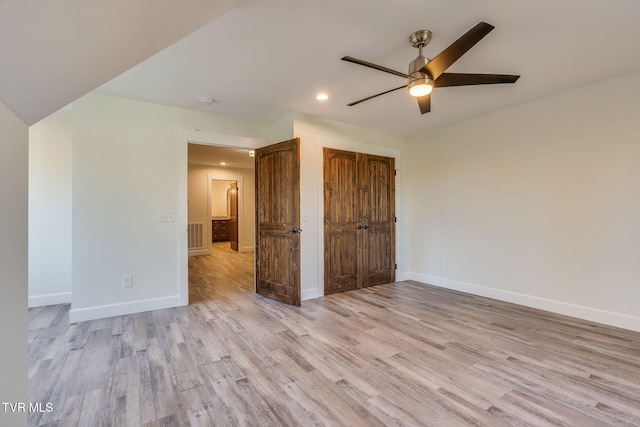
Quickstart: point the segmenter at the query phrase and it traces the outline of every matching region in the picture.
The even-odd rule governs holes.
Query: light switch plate
[[[158,223],[171,223],[175,222],[175,216],[174,212],[166,211],[159,211],[157,212],[157,216],[156,218]]]

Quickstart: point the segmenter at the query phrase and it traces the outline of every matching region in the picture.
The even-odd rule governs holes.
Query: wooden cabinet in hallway
[[[394,282],[395,278],[395,171],[393,158],[384,157],[346,151],[324,148],[323,156],[324,194],[324,277],[325,295],[379,284]]]

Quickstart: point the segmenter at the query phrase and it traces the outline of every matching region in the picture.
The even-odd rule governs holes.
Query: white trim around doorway
[[[189,300],[188,271],[188,252],[187,235],[188,213],[188,143],[235,148],[258,149],[266,144],[264,139],[237,136],[187,129],[177,129],[177,136],[178,188],[178,194],[176,218],[177,227],[178,263],[179,305],[187,305]]]

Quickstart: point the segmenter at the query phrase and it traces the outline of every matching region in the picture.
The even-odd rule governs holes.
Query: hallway
[[[211,255],[189,256],[189,300],[190,304],[207,302],[211,304],[216,304],[216,300],[224,300],[238,298],[254,292],[254,252],[238,252],[231,250],[229,242],[213,242]]]

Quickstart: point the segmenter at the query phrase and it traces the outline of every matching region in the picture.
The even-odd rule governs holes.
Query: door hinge
[[[394,269],[397,270],[397,263],[394,264]]]
[[[394,176],[397,176],[397,170],[394,169]]]
[[[397,217],[394,216],[394,222],[397,223]]]

